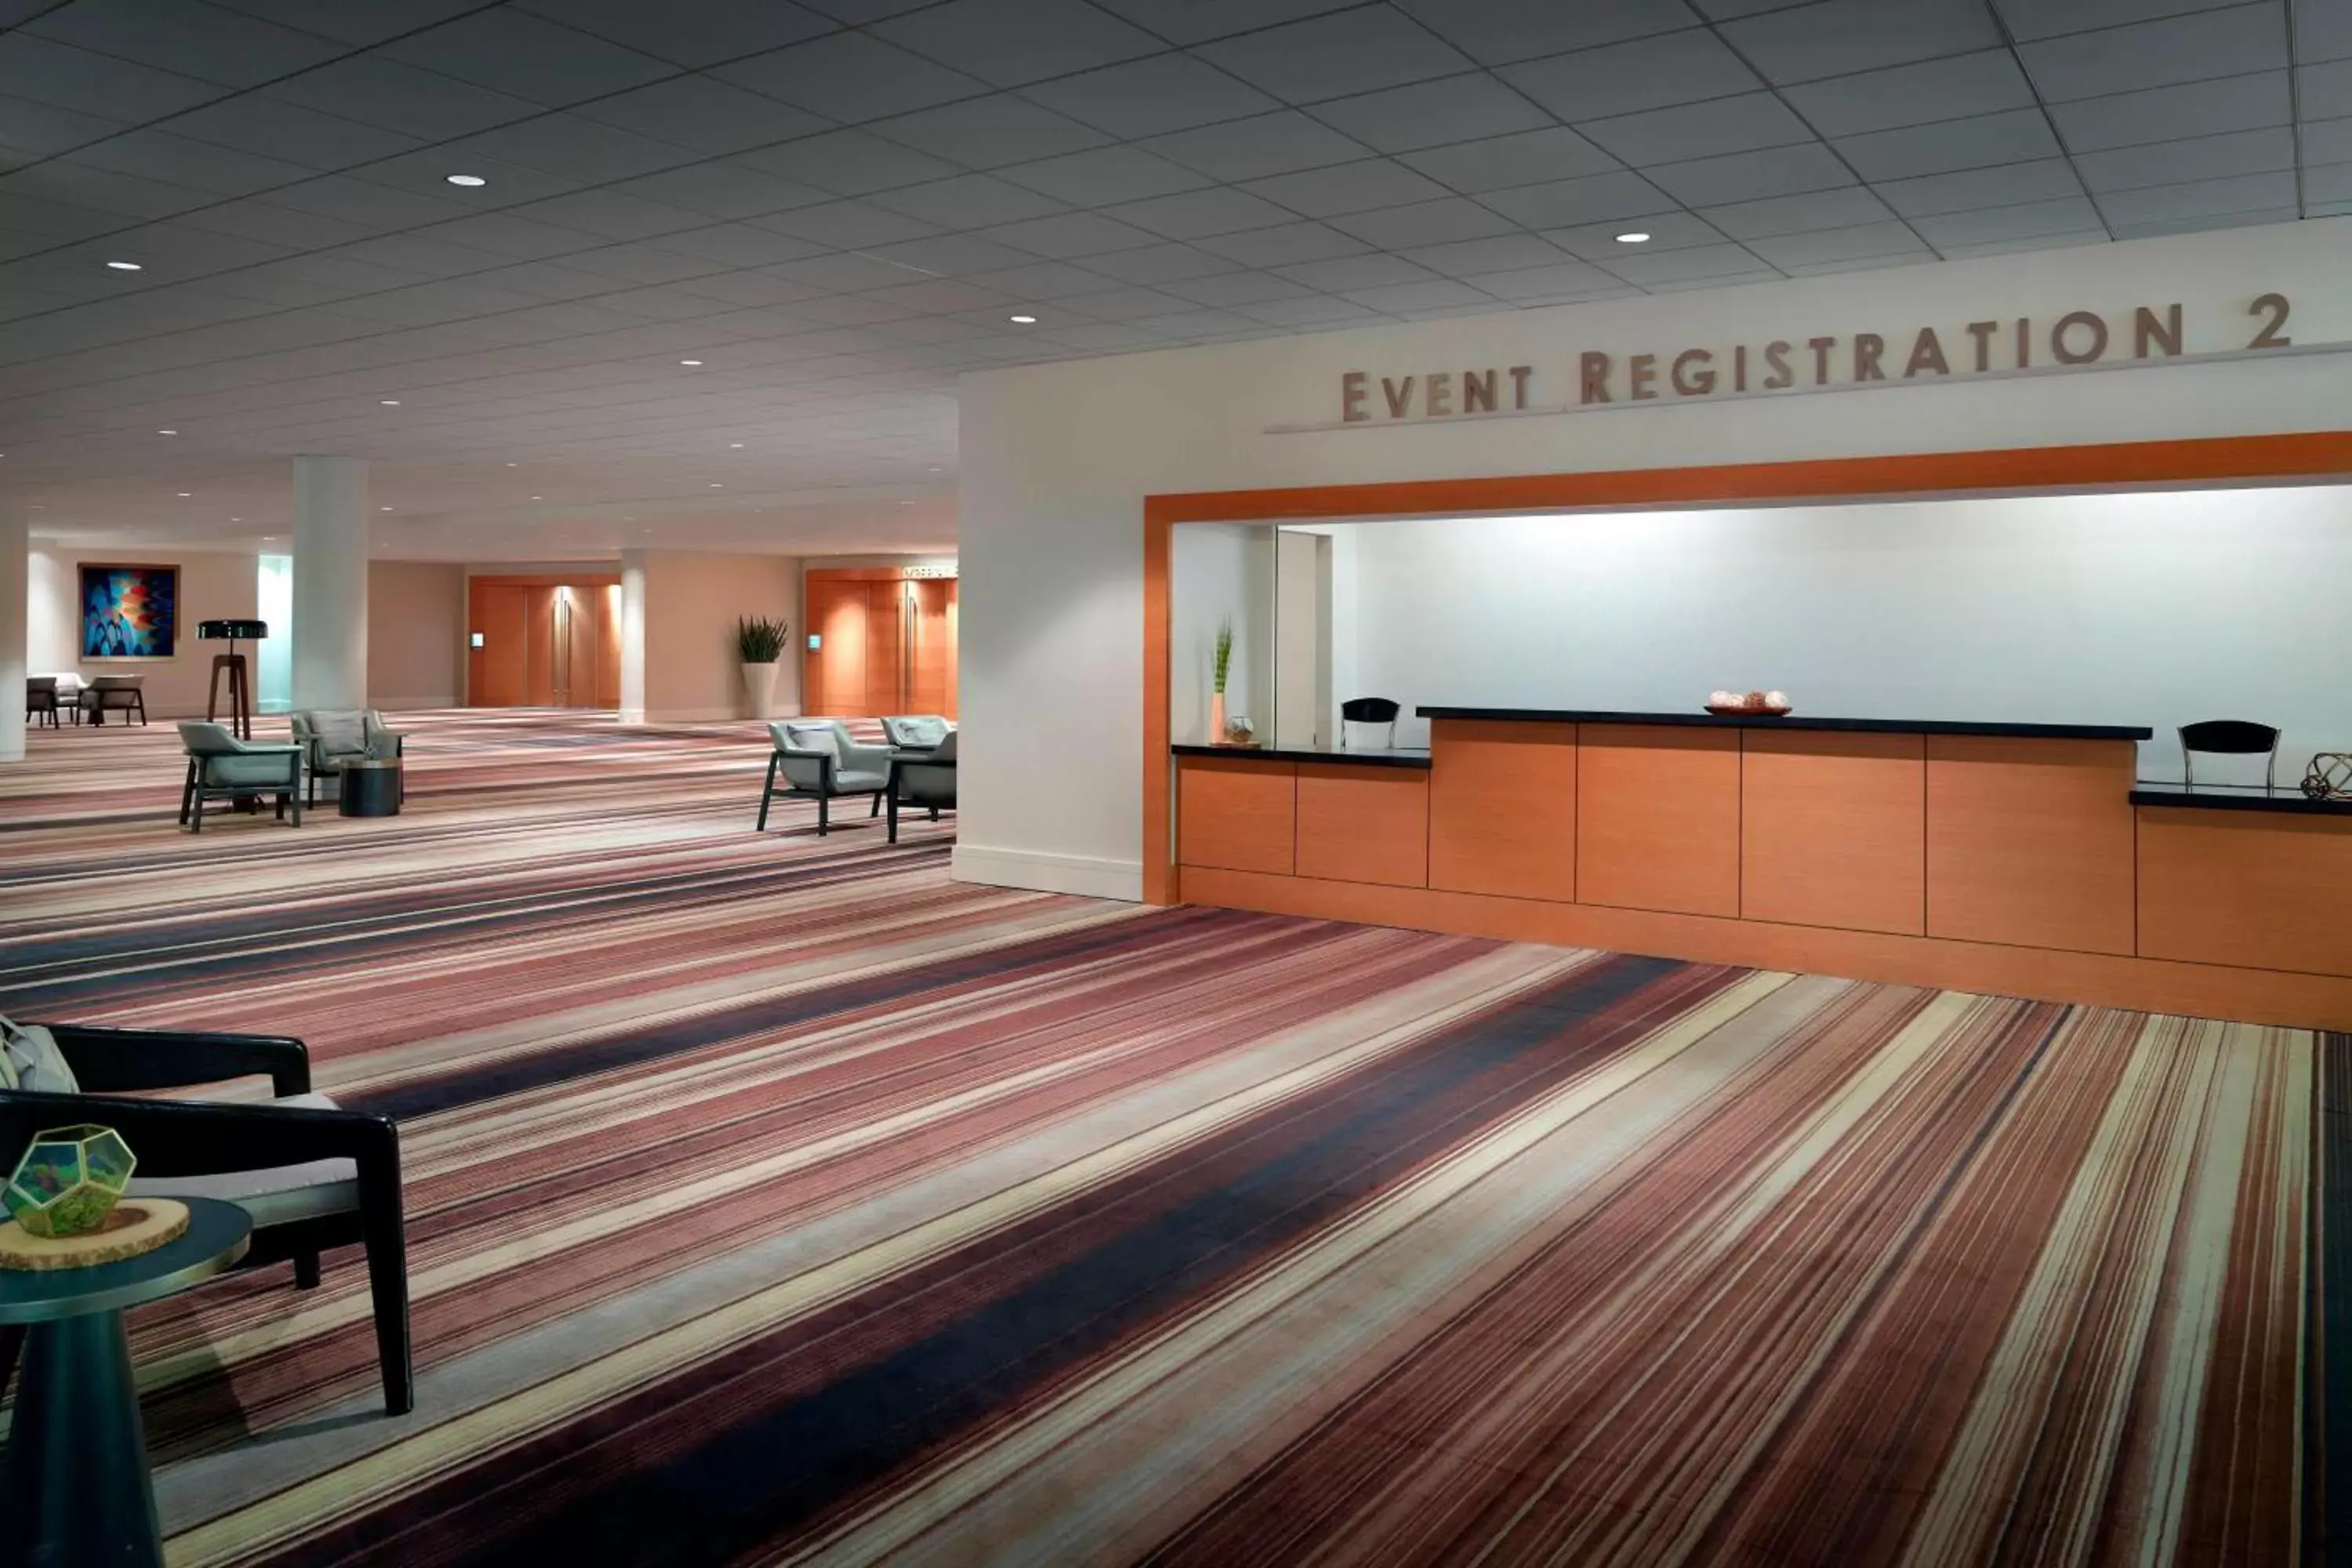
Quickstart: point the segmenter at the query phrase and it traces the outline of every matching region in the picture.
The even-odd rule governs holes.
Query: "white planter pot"
[[[763,721],[774,718],[774,695],[779,668],[776,662],[745,663],[740,666],[749,715],[751,719]]]

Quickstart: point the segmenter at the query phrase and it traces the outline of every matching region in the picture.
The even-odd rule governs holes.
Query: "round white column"
[[[29,529],[26,515],[12,503],[0,500],[0,763],[21,761],[26,756],[26,727],[24,702],[19,699],[28,671],[27,652],[29,575]]]
[[[619,722],[625,725],[641,725],[646,722],[646,552],[644,549],[624,549],[621,552],[621,603],[619,634],[622,641],[621,655]]]
[[[292,706],[297,710],[364,708],[367,704],[368,512],[365,461],[336,457],[297,457],[293,468],[293,614]]]

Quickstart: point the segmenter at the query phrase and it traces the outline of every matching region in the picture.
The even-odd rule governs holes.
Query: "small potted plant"
[[[736,629],[736,642],[750,718],[764,721],[772,717],[779,663],[789,632],[785,621],[762,617],[740,617]]]
[[[1213,668],[1213,689],[1209,729],[1213,745],[1228,743],[1225,712],[1225,698],[1234,639],[1232,619],[1227,616],[1221,622],[1215,641]]]

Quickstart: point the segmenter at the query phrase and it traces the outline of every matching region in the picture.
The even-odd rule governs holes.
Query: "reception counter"
[[[1427,752],[1175,747],[1179,896],[1193,902],[2252,1021],[2352,1029],[2352,927],[2337,911],[2352,876],[2352,807],[2285,791],[2196,790],[2136,784],[2137,727],[1433,707]]]

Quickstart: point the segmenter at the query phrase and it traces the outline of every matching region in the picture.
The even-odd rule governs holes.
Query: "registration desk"
[[[2274,792],[2136,784],[2138,728],[1432,707],[1428,752],[1176,747],[1178,896],[1190,902],[2240,1020],[2352,1029],[2352,926],[2342,907],[2352,880],[2352,805]]]

